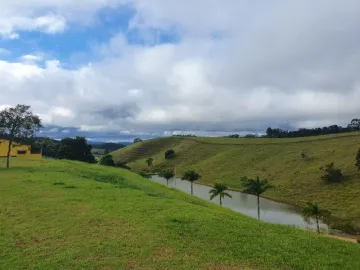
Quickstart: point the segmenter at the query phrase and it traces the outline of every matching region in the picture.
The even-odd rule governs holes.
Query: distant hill
[[[267,192],[263,196],[280,201],[302,206],[308,201],[315,200],[323,207],[339,217],[350,218],[360,223],[360,175],[355,166],[355,158],[357,151],[360,147],[360,132],[300,138],[288,138],[280,139],[258,138],[249,139],[241,138],[186,138],[174,137],[153,139],[129,146],[112,153],[115,160],[125,161],[135,171],[140,171],[147,167],[145,160],[149,157],[154,158],[153,171],[159,171],[165,168],[176,168],[177,176],[181,176],[186,169],[193,168],[202,175],[200,182],[206,184],[213,184],[217,182],[223,182],[235,189],[242,189],[240,181],[241,176],[254,177],[258,176],[268,179],[275,187]],[[320,178],[322,173],[319,168],[323,165],[335,162],[335,166],[341,169],[345,179],[340,184],[326,184]],[[172,159],[166,160],[163,153],[170,148],[175,150],[176,154]],[[306,153],[307,158],[302,158],[301,153]]]

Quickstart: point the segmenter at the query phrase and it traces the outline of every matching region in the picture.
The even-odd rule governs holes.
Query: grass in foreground
[[[0,168],[0,269],[203,269],[360,269],[360,245],[339,241],[289,227],[263,223],[151,182],[127,171],[68,161],[56,161],[46,160],[36,161],[12,159],[13,167],[8,170]]]
[[[355,166],[355,158],[357,151],[360,147],[360,133],[354,132],[353,133],[301,138],[271,139],[241,139],[219,138],[179,138],[173,137],[150,140],[130,146],[112,153],[115,160],[130,160],[129,166],[135,171],[140,171],[147,166],[145,160],[149,157],[154,158],[153,169],[158,170],[176,167],[177,176],[181,176],[185,170],[194,169],[202,175],[200,183],[212,185],[217,182],[222,182],[235,189],[243,189],[240,178],[246,176],[252,178],[258,176],[263,179],[267,179],[275,187],[265,192],[264,196],[280,201],[303,206],[309,201],[318,201],[321,207],[330,211],[338,217],[357,220],[360,227],[360,175]],[[337,184],[326,184],[320,179],[321,175],[320,166],[335,162],[335,166],[341,169],[344,175],[344,181]],[[165,160],[164,153],[169,148],[175,149],[176,153],[175,157],[169,160]],[[307,158],[300,157],[302,152],[307,154]]]

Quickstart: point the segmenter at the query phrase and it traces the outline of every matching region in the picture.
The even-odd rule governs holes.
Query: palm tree
[[[216,183],[215,183],[214,187],[208,192],[211,194],[210,199],[211,201],[214,197],[219,196],[220,198],[220,204],[222,207],[222,198],[224,198],[226,196],[230,198],[232,198],[232,196],[224,191],[228,190],[228,186],[226,184]]]
[[[153,162],[153,158],[149,157],[150,158],[146,159],[146,164],[147,162],[148,167],[152,166]]]
[[[160,176],[165,178],[167,181],[167,185],[168,187],[168,183],[169,179],[173,178],[175,175],[173,170],[169,169],[165,170],[160,173]]]
[[[258,196],[257,197],[257,204],[258,218],[260,221],[260,195],[270,188],[271,188],[271,185],[269,185],[267,180],[261,180],[257,175],[256,179],[249,179],[245,177],[246,178],[242,179],[242,184],[245,188],[244,192]]]
[[[201,179],[201,175],[197,173],[197,172],[193,170],[190,170],[185,172],[182,178],[182,180],[186,180],[190,181],[191,185],[191,195],[193,195],[193,182],[197,181],[200,177]]]
[[[317,232],[320,233],[319,219],[323,217],[326,217],[330,215],[330,212],[326,210],[321,210],[317,202],[307,202],[306,207],[302,210],[302,214],[306,220],[312,217],[315,218],[317,226]]]

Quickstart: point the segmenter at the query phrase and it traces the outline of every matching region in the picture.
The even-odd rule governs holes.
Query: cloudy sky
[[[353,118],[360,116],[360,0],[296,0],[292,1],[284,0],[116,0],[0,0],[0,109],[18,103],[31,105],[34,111],[40,115],[45,126],[44,134],[59,137],[81,134],[93,139],[130,140],[134,137],[168,136],[174,132],[215,135],[239,132],[263,132],[267,126],[292,128],[320,126],[334,124],[345,125]]]

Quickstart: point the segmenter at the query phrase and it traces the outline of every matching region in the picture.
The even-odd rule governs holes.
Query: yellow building
[[[41,159],[42,157],[41,151],[40,153],[32,153],[31,148],[31,146],[27,145],[22,145],[14,143],[13,142],[10,154],[11,157],[21,157],[28,158]],[[7,155],[8,150],[9,142],[8,140],[1,140],[0,138],[0,157],[6,157]]]

